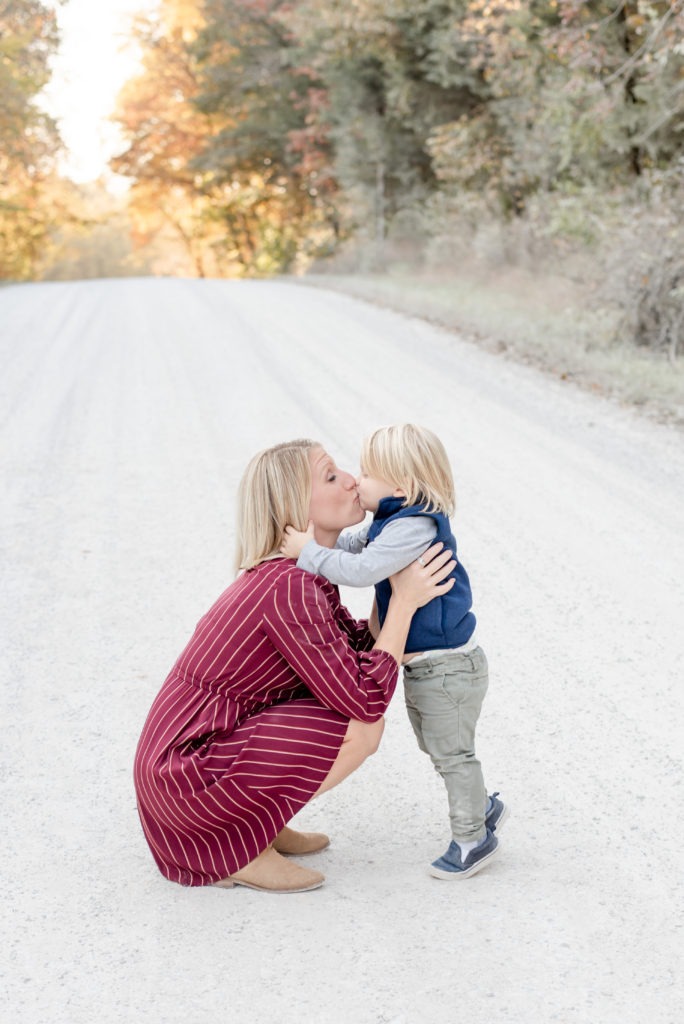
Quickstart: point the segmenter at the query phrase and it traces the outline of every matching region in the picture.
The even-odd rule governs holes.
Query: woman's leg
[[[318,872],[307,870],[281,856],[273,847],[269,847],[243,869],[215,884],[222,887],[231,887],[238,884],[261,890],[275,892],[288,892],[307,891],[321,885],[325,877]],[[364,723],[354,719],[350,721],[338,755],[328,774],[314,796],[318,795],[334,787],[361,765],[366,758],[377,751],[384,728],[384,718],[372,723]],[[276,838],[276,842],[288,832],[298,840],[307,834],[298,834],[286,828]],[[281,852],[294,852],[292,849]]]
[[[375,722],[369,723],[351,719],[339,752],[326,778],[313,796],[317,796],[329,790],[341,782],[364,762],[366,758],[377,751],[384,729],[384,719],[382,718]]]

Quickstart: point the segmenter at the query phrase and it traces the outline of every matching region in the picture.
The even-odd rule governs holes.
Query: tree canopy
[[[49,60],[59,44],[54,11],[38,0],[0,0],[0,164],[0,278],[22,279],[30,276],[41,255],[52,222],[57,214],[58,200],[49,187],[54,171],[54,159],[60,144],[55,124],[37,107],[36,97],[49,79]]]
[[[138,28],[145,55],[145,71],[122,92],[118,115],[129,144],[113,165],[134,178],[134,203],[172,221],[194,254],[199,273],[209,251],[214,264],[253,273],[287,269],[300,259],[329,251],[354,232],[375,243],[407,233],[430,233],[446,212],[473,206],[505,219],[523,216],[537,198],[623,187],[655,172],[673,175],[684,156],[684,0],[354,0],[349,4],[315,0],[162,0],[159,18]]]

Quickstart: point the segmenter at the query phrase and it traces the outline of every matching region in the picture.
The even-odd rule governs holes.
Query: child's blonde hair
[[[251,568],[278,552],[284,536],[285,526],[290,525],[301,531],[305,531],[308,523],[312,483],[310,456],[312,449],[319,447],[318,443],[308,439],[299,439],[275,445],[258,453],[252,458],[243,475],[238,489],[237,506],[235,570]]]
[[[371,476],[387,480],[406,493],[404,505],[425,504],[429,510],[441,512],[448,516],[454,515],[455,507],[455,492],[452,473],[446,451],[442,443],[432,431],[414,424],[399,424],[376,429],[364,442],[361,457],[362,470]]]

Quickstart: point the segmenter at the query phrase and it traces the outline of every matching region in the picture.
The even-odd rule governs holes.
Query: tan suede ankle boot
[[[276,893],[291,893],[307,891],[320,887],[324,881],[324,876],[319,872],[308,870],[284,858],[270,846],[249,864],[232,875],[214,884],[219,887],[230,888],[238,884],[255,890]]]
[[[278,834],[272,844],[274,850],[281,854],[300,856],[318,852],[328,847],[330,843],[329,836],[319,833],[299,832],[286,826]]]

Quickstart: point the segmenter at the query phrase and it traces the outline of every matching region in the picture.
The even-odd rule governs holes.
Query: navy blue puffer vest
[[[465,644],[473,634],[476,622],[475,615],[471,612],[472,598],[470,584],[465,568],[458,562],[451,576],[456,580],[453,586],[446,595],[436,598],[417,610],[413,617],[405,649],[407,654],[428,650],[453,648]],[[426,516],[433,519],[437,527],[435,542],[440,541],[456,555],[456,541],[453,535],[448,517],[442,513],[426,511],[422,505],[403,506],[401,498],[388,497],[381,500],[368,533],[368,543],[372,542],[389,523],[408,516]],[[391,586],[387,579],[376,584],[375,589],[380,625],[385,621],[391,595]]]

